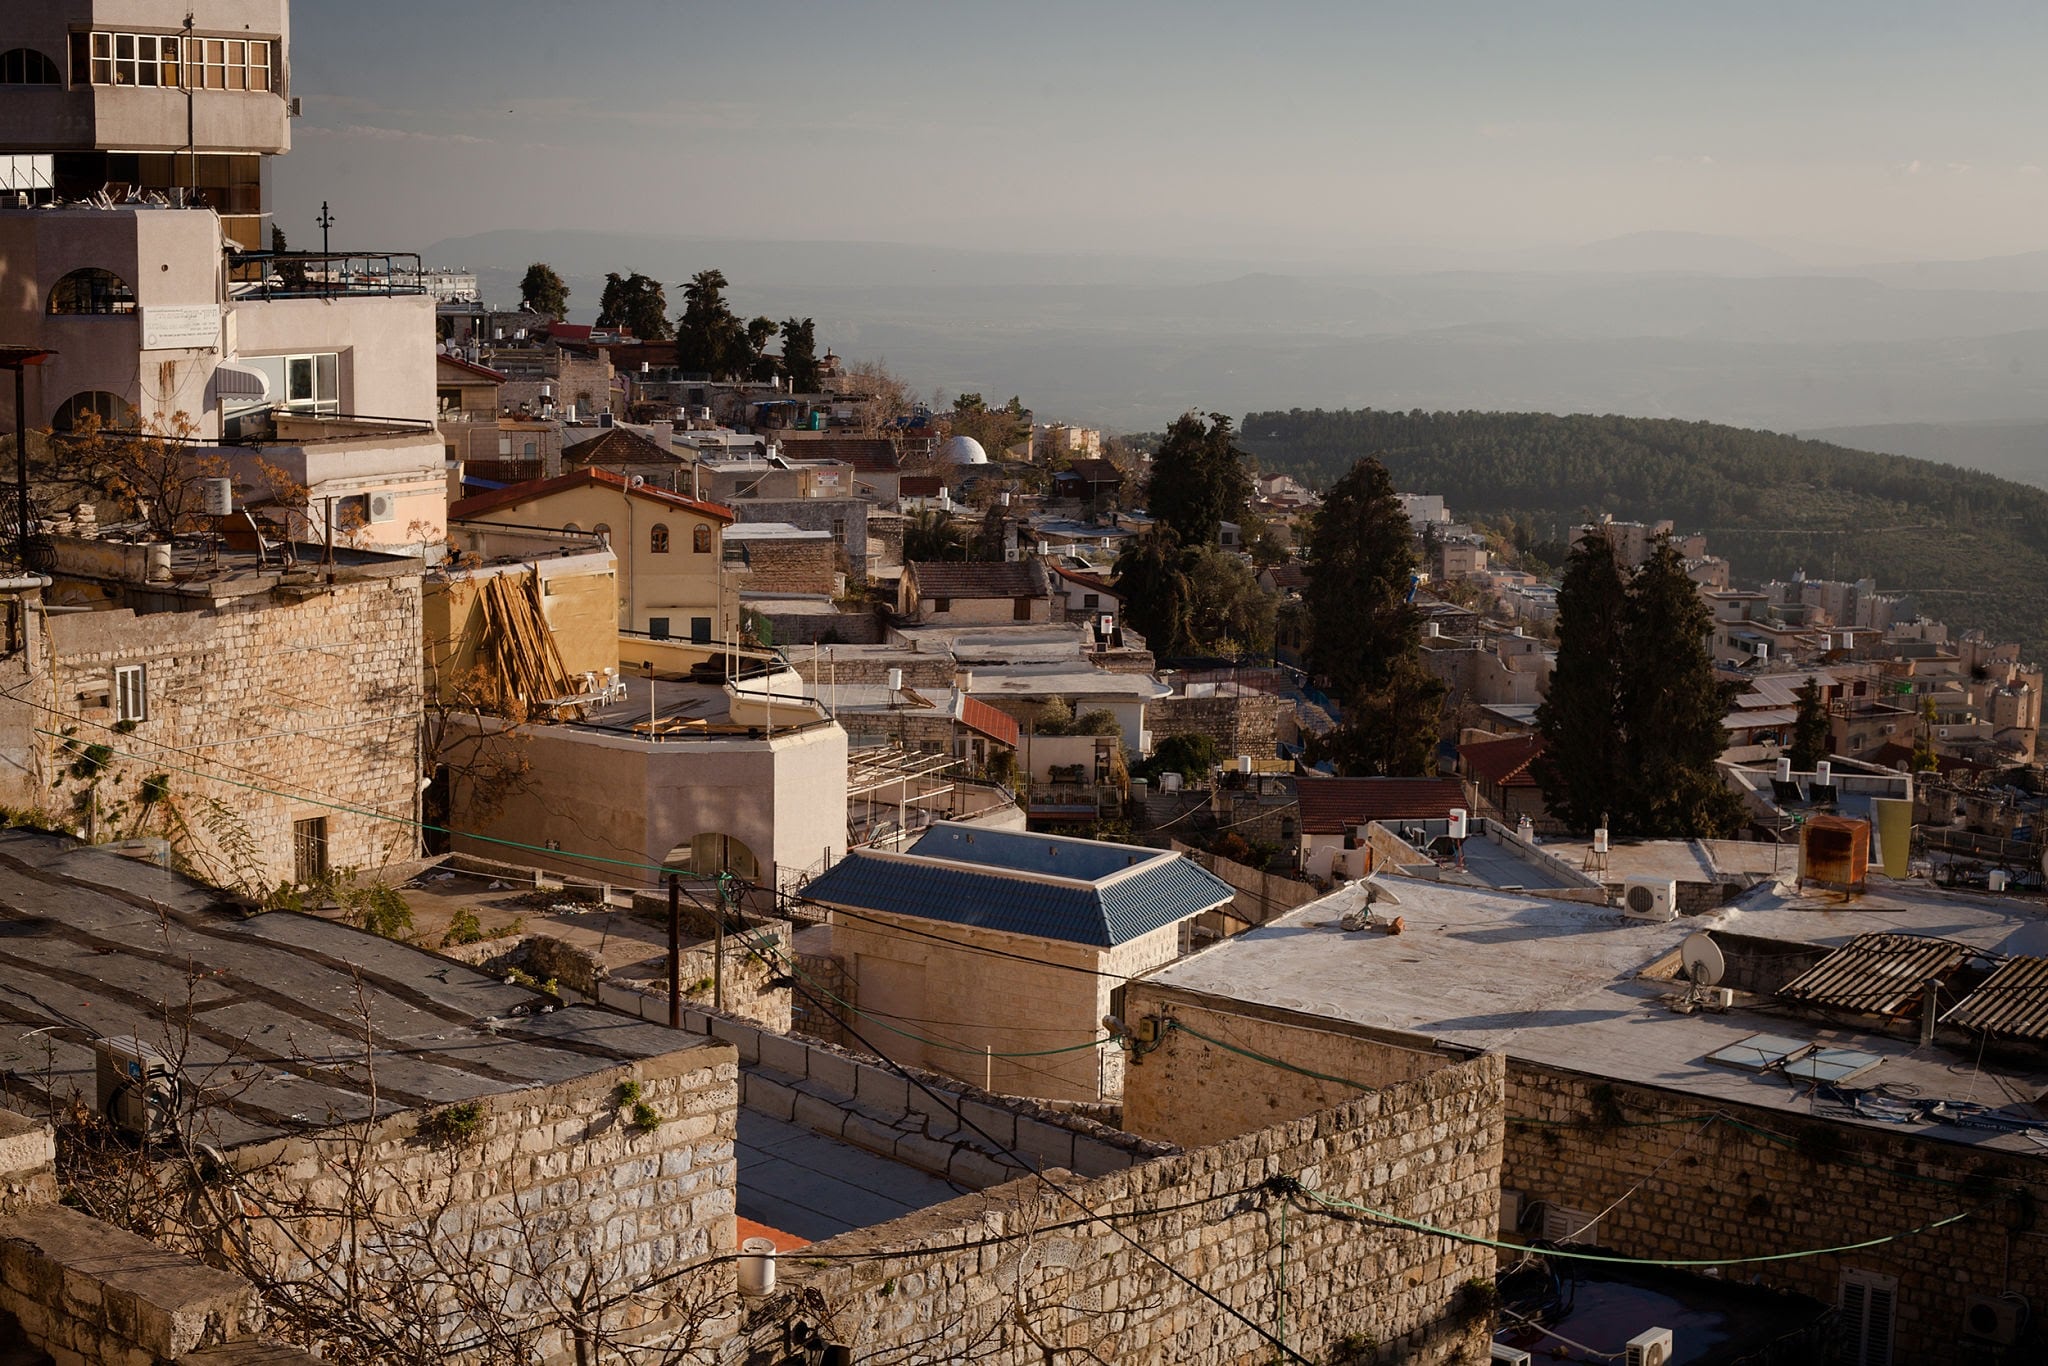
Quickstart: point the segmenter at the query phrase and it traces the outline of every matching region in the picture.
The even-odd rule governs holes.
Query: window
[[[651,553],[662,554],[669,553],[669,528],[664,524],[657,523],[650,530],[649,548]]]
[[[114,705],[116,722],[140,722],[147,720],[147,703],[145,666],[139,665],[116,666],[114,673]]]
[[[16,48],[0,54],[0,85],[56,85],[61,83],[56,64],[42,52],[28,48]]]
[[[714,876],[722,872],[729,872],[750,882],[759,878],[760,864],[752,852],[741,840],[718,833],[701,833],[692,838],[686,846],[679,846],[669,854],[668,866],[703,876]]]
[[[564,523],[562,530],[566,533],[580,533],[581,529],[578,523],[572,521]]]
[[[606,546],[610,547],[611,530],[608,524],[600,522],[593,527],[593,532],[604,541]]]
[[[338,415],[340,411],[339,386],[339,352],[292,355],[246,357],[246,363],[262,370],[271,381],[272,402],[294,413],[320,415]]]
[[[1082,606],[1083,610],[1092,612],[1098,609],[1100,595],[1096,593],[1083,594]]]
[[[693,552],[701,554],[710,553],[713,548],[713,542],[712,531],[709,525],[700,523],[696,525],[693,531]]]
[[[89,267],[72,271],[61,278],[51,289],[47,311],[53,315],[101,315],[132,314],[137,306],[132,288],[112,271]]]
[[[67,400],[53,415],[51,425],[57,432],[72,432],[78,430],[90,415],[101,429],[135,431],[137,424],[134,408],[119,396],[103,391],[84,391]]]
[[[704,644],[712,642],[712,618],[697,616],[690,619],[690,638],[692,643]]]
[[[933,598],[933,609],[935,613],[945,613],[950,611],[950,599],[945,597]]]
[[[523,441],[522,452],[523,457],[527,459],[533,459],[537,457],[538,453],[537,441],[530,439]]]
[[[72,79],[79,84],[112,85],[266,92],[276,87],[273,69],[274,44],[266,39],[181,38],[177,35],[93,32],[72,34]],[[34,71],[31,59],[42,59],[54,83],[55,67],[40,53],[19,49],[0,56],[0,77],[5,75],[7,59],[26,51],[23,70]]]
[[[1891,1366],[1893,1329],[1897,1283],[1896,1278],[1858,1269],[1842,1271],[1838,1285],[1838,1301],[1844,1350],[1840,1359],[1852,1366]]]
[[[324,879],[328,870],[328,824],[325,816],[295,821],[293,827],[294,839],[295,881],[302,885],[312,885]]]
[[[649,617],[648,635],[655,639],[668,639],[670,634],[669,627],[669,618],[665,616]]]

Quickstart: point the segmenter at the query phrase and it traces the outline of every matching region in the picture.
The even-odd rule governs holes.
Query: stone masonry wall
[[[1125,1069],[1124,1124],[1129,1132],[1190,1148],[1223,1140],[1355,1099],[1361,1087],[1383,1087],[1429,1076],[1450,1064],[1443,1055],[1406,1047],[1321,1019],[1304,1026],[1301,1016],[1232,1001],[1225,1010],[1202,1005],[1200,996],[1141,981],[1132,984],[1126,999],[1126,1026],[1134,1029],[1147,1017],[1160,1021],[1160,1043]],[[1322,1080],[1243,1056],[1198,1035],[1341,1080]]]
[[[52,704],[66,719],[41,723],[48,730],[74,729],[69,741],[45,736],[59,784],[37,795],[64,823],[101,839],[119,832],[166,835],[190,870],[208,882],[252,890],[295,881],[294,821],[324,820],[328,867],[376,868],[412,856],[422,701],[420,580],[408,577],[281,589],[206,611],[137,613],[126,610],[59,615],[47,618]],[[114,670],[125,664],[145,666],[148,717],[124,732],[115,725]],[[96,777],[69,772],[83,746],[98,744],[112,750]],[[161,774],[165,796],[145,804],[145,780]]]
[[[257,1282],[330,1273],[343,1225],[331,1212],[349,1207],[349,1183],[358,1180],[386,1219],[385,1255],[366,1254],[371,1280],[394,1278],[393,1268],[432,1252],[450,1283],[534,1337],[531,1360],[569,1360],[573,1345],[560,1311],[583,1291],[587,1275],[606,1287],[608,1306],[590,1319],[601,1331],[663,1341],[679,1322],[716,1323],[733,1288],[729,1263],[658,1282],[693,1259],[731,1252],[735,1248],[737,1063],[732,1048],[708,1041],[673,1053],[613,1067],[549,1087],[485,1096],[453,1110],[461,1133],[435,1129],[434,1113],[400,1115],[363,1133],[296,1137],[234,1149],[229,1156],[254,1199],[301,1214],[287,1239],[275,1224],[250,1225],[264,1236],[250,1273]],[[639,1128],[623,1088],[629,1082],[658,1123]]]
[[[1431,1235],[1332,1218],[1304,1197],[1288,1197],[1288,1182],[1372,1208],[1481,1236],[1494,1231],[1501,1151],[1501,1059],[1485,1057],[1199,1151],[1160,1158],[1093,1179],[1051,1172],[1064,1198],[1033,1177],[815,1245],[782,1262],[779,1290],[753,1313],[748,1366],[808,1362],[803,1343],[846,1344],[856,1359],[972,1360],[1003,1366],[1059,1359],[1160,1363],[1266,1363],[1278,1355],[1266,1339],[1124,1241],[1127,1234],[1193,1282],[1312,1361],[1399,1361],[1419,1366],[1484,1360],[1492,1322],[1465,1287],[1475,1277],[1491,1282],[1493,1253]]]
[[[950,653],[926,654],[907,651],[879,654],[863,651],[856,655],[836,655],[828,645],[820,657],[813,659],[808,652],[790,657],[790,667],[807,681],[827,687],[833,684],[886,684],[890,669],[900,668],[903,672],[903,685],[914,689],[933,688],[942,689],[951,686],[956,674],[956,666]]]
[[[1741,1128],[1671,1094],[1517,1063],[1509,1070],[1504,1186],[1521,1193],[1526,1208],[1547,1201],[1593,1215],[1616,1205],[1587,1237],[1626,1255],[1672,1259],[1743,1257],[1877,1240],[1969,1211],[1962,1222],[1858,1251],[1749,1265],[1723,1272],[1836,1304],[1843,1272],[1855,1269],[1898,1278],[1892,1361],[1929,1364],[2041,1359],[2048,1336],[2034,1326],[2013,1354],[1993,1359],[1959,1333],[1969,1297],[2016,1291],[2038,1306],[2048,1298],[2048,1237],[2036,1220],[2048,1193],[2041,1160],[1803,1117],[1785,1108],[1713,1107]]]
[[[744,569],[727,568],[740,593],[770,594],[781,593],[831,595],[837,590],[839,548],[831,541],[776,541],[758,540],[744,542]]]
[[[1242,697],[1171,697],[1150,703],[1145,718],[1155,747],[1171,736],[1204,735],[1214,740],[1227,761],[1239,754],[1270,758],[1275,752],[1280,716],[1293,706],[1289,699],[1248,690]]]

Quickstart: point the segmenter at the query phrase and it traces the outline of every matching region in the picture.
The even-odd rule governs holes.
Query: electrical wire
[[[1662,1259],[1629,1257],[1552,1248],[1541,1249],[1542,1256],[1597,1263],[1668,1268],[1723,1267],[1790,1261],[1851,1252],[1889,1244],[1959,1223],[1972,1217],[1977,1211],[1966,1210],[1896,1233],[1857,1242],[1788,1252],[1716,1259]],[[1526,1246],[1440,1227],[1339,1199],[1305,1187],[1299,1193],[1315,1203],[1328,1208],[1453,1241],[1503,1251],[1525,1253],[1531,1250]]]
[[[1304,1068],[1212,1037],[1186,1024],[1177,1017],[1169,1016],[1164,1019],[1167,1029],[1188,1034],[1204,1042],[1255,1061],[1314,1079],[1348,1087],[1364,1092],[1375,1092],[1378,1088],[1346,1078]]]

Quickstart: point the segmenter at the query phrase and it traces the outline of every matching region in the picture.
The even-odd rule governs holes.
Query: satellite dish
[[[1688,936],[1681,945],[1681,957],[1686,979],[1696,987],[1711,986],[1719,982],[1725,971],[1725,956],[1707,931],[1696,931]]]

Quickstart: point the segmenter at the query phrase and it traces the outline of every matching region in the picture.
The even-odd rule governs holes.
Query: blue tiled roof
[[[1234,889],[1186,858],[1160,858],[1155,850],[1140,851],[1154,862],[1108,886],[1062,885],[926,862],[914,856],[926,853],[929,834],[910,851],[912,858],[886,858],[856,851],[806,886],[805,896],[829,904],[1108,948],[1193,916],[1230,900]],[[1103,868],[1091,882],[1128,866],[1123,846],[1099,845],[1098,849],[1114,852],[1114,867]],[[976,831],[976,848],[982,847],[984,835],[1003,833]],[[1015,839],[1043,843],[1043,837],[1011,836]],[[1097,854],[1092,859],[1099,869],[1106,857]],[[1062,866],[1062,876],[1081,876]]]

